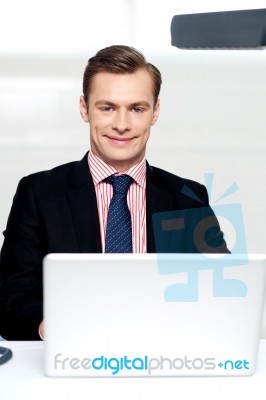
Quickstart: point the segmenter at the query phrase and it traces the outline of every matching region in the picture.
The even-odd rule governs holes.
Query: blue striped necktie
[[[105,179],[105,182],[113,185],[113,196],[110,203],[108,212],[106,234],[105,249],[105,253],[132,253],[132,225],[130,212],[127,203],[127,192],[133,180],[129,175],[113,175]]]

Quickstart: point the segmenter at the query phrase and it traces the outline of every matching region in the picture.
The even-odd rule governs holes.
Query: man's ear
[[[89,122],[89,116],[86,102],[83,95],[81,95],[80,98],[80,113],[82,118],[85,122]]]
[[[156,104],[154,108],[153,114],[152,121],[151,125],[154,125],[156,122],[159,116],[160,110],[160,100],[158,99]]]

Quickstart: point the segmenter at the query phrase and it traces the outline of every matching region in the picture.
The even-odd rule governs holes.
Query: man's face
[[[90,123],[90,138],[91,150],[104,161],[115,168],[120,172],[122,172],[141,161],[145,154],[146,144],[150,134],[151,127],[157,120],[159,113],[159,101],[155,106],[154,101],[152,80],[148,72],[143,69],[141,69],[131,74],[118,74],[103,72],[96,74],[93,80],[88,102],[88,109],[83,96],[80,99],[80,110],[83,120]]]

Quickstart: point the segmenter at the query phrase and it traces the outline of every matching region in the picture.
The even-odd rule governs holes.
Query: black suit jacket
[[[101,247],[96,195],[91,175],[88,167],[87,153],[81,161],[69,163],[47,171],[37,173],[23,178],[19,183],[7,224],[4,234],[5,238],[1,253],[0,264],[0,335],[7,339],[14,340],[39,340],[38,327],[43,317],[42,296],[42,258],[49,253],[101,253]],[[205,187],[195,182],[183,179],[160,169],[147,165],[146,207],[147,221],[147,252],[152,253],[156,252],[155,240],[152,219],[152,215],[157,213],[208,206],[208,195]],[[183,187],[188,187],[200,200],[200,202],[182,192]],[[191,252],[190,247],[180,248],[176,252]],[[172,252],[173,247],[169,246],[164,252]],[[223,248],[227,251],[224,241]]]

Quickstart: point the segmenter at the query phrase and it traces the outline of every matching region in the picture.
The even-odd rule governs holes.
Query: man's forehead
[[[121,73],[103,72],[99,72],[93,77],[91,90],[92,89],[104,88],[108,86],[114,86],[122,89],[128,86],[138,87],[138,89],[148,90],[152,90],[153,82],[151,77],[148,72],[144,69],[140,69],[132,73]]]
[[[129,106],[134,104],[136,105],[142,102],[146,102],[149,107],[153,107],[154,103],[153,82],[146,70],[142,70],[135,73],[117,74],[106,72],[99,72],[94,76],[91,87],[88,100],[95,105],[98,101],[102,101],[106,104],[122,105]]]

